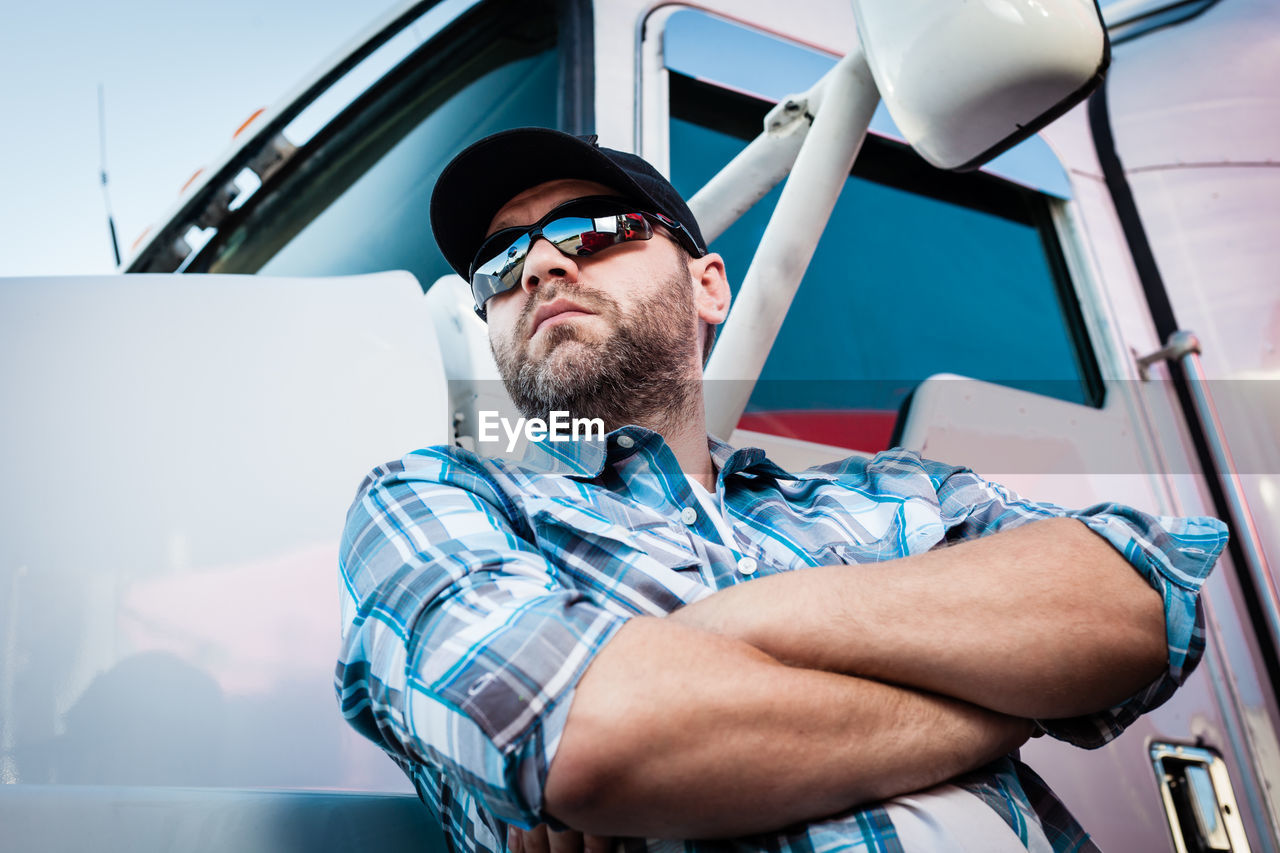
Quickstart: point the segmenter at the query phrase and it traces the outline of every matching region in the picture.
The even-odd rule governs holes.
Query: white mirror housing
[[[852,0],[859,36],[876,83],[890,113],[908,142],[929,162],[941,168],[957,170],[975,169],[1034,133],[1084,99],[1101,81],[1110,59],[1109,41],[1096,0]]]

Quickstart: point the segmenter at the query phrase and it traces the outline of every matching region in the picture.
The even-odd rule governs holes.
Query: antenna
[[[103,83],[98,83],[98,94],[100,142],[100,177],[111,242],[117,269],[121,264],[121,258],[109,196],[106,151],[105,99]]]

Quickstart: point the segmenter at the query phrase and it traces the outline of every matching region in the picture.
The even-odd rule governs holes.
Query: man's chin
[[[591,373],[593,367],[598,366],[599,356],[595,349],[585,342],[577,339],[571,339],[550,345],[549,350],[539,358],[538,373],[547,381],[570,384],[581,380],[584,374]]]

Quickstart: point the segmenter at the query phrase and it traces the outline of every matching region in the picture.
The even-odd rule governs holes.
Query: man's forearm
[[[567,825],[593,834],[675,838],[726,837],[772,830],[935,784],[1009,753],[1029,736],[1031,724],[962,702],[858,678],[782,665],[741,641],[681,626],[668,619],[637,618],[628,623],[602,650],[579,683],[546,786],[546,810]]]
[[[789,664],[863,676],[940,693],[1009,714],[1046,718],[1071,716],[1106,708],[1140,690],[1158,676],[1165,662],[1164,621],[1160,598],[1111,546],[1074,519],[1054,519],[912,557],[885,563],[816,568],[757,580],[717,593],[670,616],[674,621],[738,638]]]

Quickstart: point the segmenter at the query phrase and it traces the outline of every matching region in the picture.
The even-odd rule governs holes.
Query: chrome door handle
[[[1246,853],[1250,850],[1225,764],[1215,752],[1201,747],[1156,742],[1151,744],[1150,753],[1175,847],[1178,853]]]

